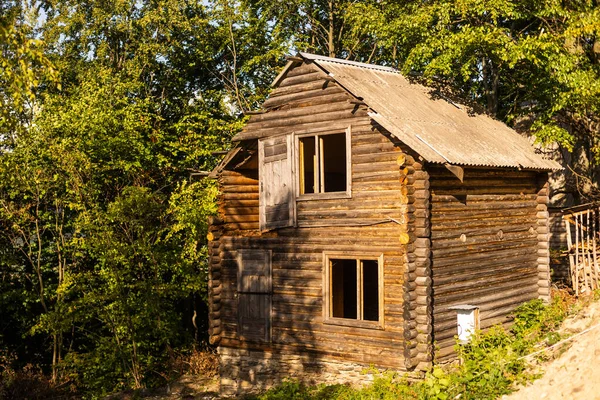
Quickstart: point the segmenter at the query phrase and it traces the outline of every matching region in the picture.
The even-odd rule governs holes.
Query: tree
[[[268,33],[271,38],[284,44],[287,52],[298,51],[305,51],[335,57],[369,62],[373,60],[378,49],[372,33],[369,29],[358,30],[353,28],[356,21],[352,20],[349,11],[353,10],[355,2],[347,0],[295,0],[284,3],[270,0],[246,0],[238,3],[240,8],[250,10],[260,21],[268,21]]]
[[[600,154],[597,137],[600,126],[600,9],[595,1],[526,1],[492,0],[488,1],[468,0],[449,0],[445,1],[394,1],[353,3],[348,13],[356,31],[375,36],[379,50],[376,57],[378,61],[399,66],[407,76],[423,80],[482,106],[489,113],[533,135],[542,143],[556,143],[570,151],[577,142],[589,151],[592,159],[598,160]],[[584,173],[589,176],[594,168],[590,168]]]
[[[55,382],[69,381],[85,392],[104,393],[127,387],[137,388],[165,381],[164,364],[171,350],[190,341],[179,323],[178,303],[193,293],[205,292],[206,216],[214,211],[215,186],[202,182],[189,182],[191,172],[210,170],[217,162],[211,152],[224,149],[230,136],[239,130],[241,121],[230,111],[219,75],[218,34],[207,18],[204,5],[172,0],[156,2],[123,1],[110,3],[71,1],[45,1],[46,20],[38,34],[46,43],[44,59],[52,61],[60,73],[62,90],[32,82],[31,89],[37,93],[38,105],[31,109],[29,121],[21,124],[0,162],[2,216],[0,220],[0,238],[8,244],[6,252],[0,255],[2,274],[0,305],[4,321],[14,322],[11,335],[3,338],[3,345],[19,353],[24,362],[34,360],[49,365]],[[32,349],[26,353],[19,344],[23,335]]]
[[[36,93],[40,85],[56,82],[58,73],[44,53],[41,41],[31,37],[33,28],[32,24],[37,15],[36,9],[32,7],[28,8],[18,2],[5,2],[0,5],[0,132],[3,142],[9,141],[8,145],[13,141],[18,130],[25,124],[30,123],[35,107]]]

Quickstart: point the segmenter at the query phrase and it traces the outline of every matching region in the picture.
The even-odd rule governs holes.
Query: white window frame
[[[323,319],[325,324],[337,325],[373,329],[384,329],[384,272],[384,258],[383,254],[375,255],[363,252],[323,252]],[[359,319],[354,319],[333,317],[331,295],[332,291],[331,272],[331,259],[367,260],[378,262],[378,296],[379,318],[377,321],[371,321]],[[362,296],[361,292],[362,288],[362,272],[360,267],[357,270],[357,315],[362,316]],[[356,266],[361,266],[359,261]]]
[[[345,130],[312,133],[302,134],[294,134],[294,159],[296,175],[295,181],[296,199],[300,201],[319,199],[319,200],[328,199],[351,198],[352,169],[351,154],[351,125]],[[344,132],[346,141],[346,191],[334,192],[325,192],[301,194],[300,182],[301,178],[300,153],[299,139],[307,137],[320,137]],[[316,146],[316,154],[319,154],[317,165],[317,169],[322,172],[321,165],[322,164],[321,157],[322,157],[319,140],[315,140]]]

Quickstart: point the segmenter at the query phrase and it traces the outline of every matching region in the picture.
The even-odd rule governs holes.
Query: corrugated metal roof
[[[302,58],[312,61],[319,66],[355,97],[361,98],[373,111],[370,115],[378,123],[430,162],[472,166],[511,167],[544,170],[562,169],[557,162],[546,159],[536,152],[528,140],[504,124],[486,115],[478,114],[469,114],[465,108],[435,95],[432,90],[421,85],[411,83],[393,68],[348,61],[304,53],[299,53]]]

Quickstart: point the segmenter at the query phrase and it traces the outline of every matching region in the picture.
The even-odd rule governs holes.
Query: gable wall
[[[246,367],[238,368],[243,357],[257,360],[261,355],[272,360],[297,354],[294,367],[279,361],[268,372],[274,380],[277,374],[298,374],[297,367],[307,371],[322,360],[357,365],[359,370],[370,365],[401,370],[405,368],[404,316],[405,306],[403,298],[408,275],[406,268],[408,246],[400,242],[400,235],[408,231],[408,211],[412,190],[405,176],[413,173],[411,156],[402,166],[397,165],[398,156],[403,153],[399,145],[372,125],[365,108],[348,102],[349,97],[331,82],[327,83],[314,69],[304,66],[293,70],[265,104],[264,108],[281,107],[280,111],[272,111],[252,118],[245,131],[249,135],[296,132],[343,131],[351,124],[352,134],[352,199],[299,201],[297,205],[298,228],[287,228],[261,234],[258,230],[258,183],[256,171],[224,171],[220,179],[221,193],[219,212],[222,225],[212,228],[216,238],[212,243],[211,275],[220,278],[211,280],[213,291],[212,302],[217,304],[211,325],[216,327],[212,342],[218,343],[230,369],[224,372],[224,392],[232,392],[252,380]],[[384,255],[384,330],[323,324],[323,251],[336,252],[362,252],[370,256]],[[272,251],[273,297],[272,343],[259,345],[241,341],[237,332],[236,250],[247,248],[268,249]],[[320,104],[329,111],[313,114]]]

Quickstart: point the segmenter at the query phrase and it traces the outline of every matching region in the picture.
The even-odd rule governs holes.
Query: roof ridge
[[[359,67],[388,72],[399,73],[399,71],[392,67],[382,66],[378,65],[359,62],[324,56],[308,53],[302,52],[297,53],[305,59],[316,61],[321,61],[330,62]]]

